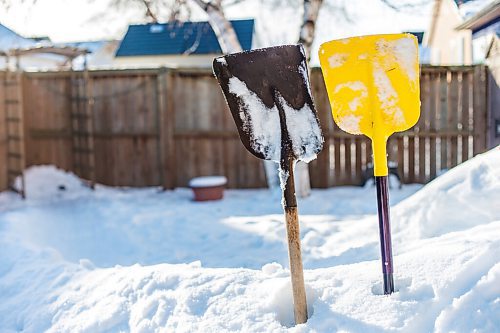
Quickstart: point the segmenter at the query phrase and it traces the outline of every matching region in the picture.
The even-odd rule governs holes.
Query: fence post
[[[158,99],[159,119],[160,123],[159,130],[160,172],[161,185],[165,189],[173,189],[176,185],[176,171],[175,150],[174,133],[175,123],[172,93],[172,72],[167,69],[165,70],[161,70],[158,75]]]
[[[164,85],[165,81],[164,82],[165,68],[160,68],[156,75],[156,92],[155,96],[156,100],[156,117],[157,125],[156,123],[157,137],[157,148],[158,168],[159,184],[162,188],[166,189],[165,182],[165,175],[164,171],[165,167],[164,163],[165,161],[165,151],[162,139],[163,139],[164,127],[164,118],[165,100],[164,95],[165,89]]]
[[[500,63],[496,63],[492,61],[487,68],[487,87],[488,109],[488,133],[487,148],[490,149],[500,144],[500,90],[499,86],[500,80]],[[500,60],[500,52],[496,57]]]
[[[8,188],[7,175],[7,141],[5,123],[6,116],[5,103],[5,72],[2,72],[1,82],[2,88],[0,91],[0,191],[4,191]]]
[[[473,144],[473,154],[474,156],[485,151],[487,148],[487,137],[488,133],[487,128],[487,93],[486,68],[483,64],[475,67],[474,72],[474,82],[473,87],[474,91],[473,96],[473,129],[474,133]]]

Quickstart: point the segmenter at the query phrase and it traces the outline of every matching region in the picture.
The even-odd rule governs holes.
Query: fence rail
[[[90,82],[88,95],[77,94],[79,81],[83,79],[82,72],[25,72],[22,76],[26,161],[26,165],[52,164],[85,176],[77,161],[82,152],[75,150],[74,140],[91,135],[93,139],[93,153],[96,182],[116,186],[142,186],[161,185],[167,188],[185,186],[193,176],[224,174],[228,179],[230,188],[253,188],[266,186],[264,167],[261,162],[245,150],[241,144],[230,113],[214,77],[209,70],[150,69],[140,70],[92,71],[88,73]],[[396,166],[404,183],[429,182],[443,169],[448,169],[486,149],[487,117],[487,91],[486,68],[482,66],[459,67],[422,67],[421,72],[421,117],[415,128],[392,136],[388,143],[389,160]],[[359,184],[371,159],[371,145],[367,137],[345,134],[333,123],[321,72],[317,69],[312,71],[311,82],[316,105],[325,138],[324,149],[310,166],[312,187],[324,187]],[[0,157],[4,159],[8,139],[5,134],[5,104],[9,99],[5,86],[5,73],[0,73],[0,118]],[[92,133],[78,132],[78,122],[83,122],[88,115],[79,112],[74,106],[83,103],[91,103]],[[7,187],[5,163],[0,163],[0,190]]]

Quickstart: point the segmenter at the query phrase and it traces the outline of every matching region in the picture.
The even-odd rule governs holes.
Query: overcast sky
[[[49,36],[54,42],[111,39],[121,39],[129,23],[139,23],[143,17],[143,9],[130,7],[127,11],[118,13],[108,8],[109,0],[37,0],[35,5],[29,6],[30,0],[22,4],[15,4],[8,11],[0,8],[0,22],[24,36]],[[406,30],[425,30],[429,23],[432,0],[425,1],[427,5],[415,9],[396,12],[384,5],[378,0],[329,0],[333,3],[345,3],[351,22],[347,21],[336,11],[327,6],[323,6],[318,23],[318,41],[355,35],[366,34],[400,32]],[[257,18],[256,26],[258,47],[281,43],[291,43],[297,40],[301,17],[302,8],[282,8],[278,10],[262,4],[259,0],[249,0],[237,7],[227,8],[227,15],[231,18],[244,18],[253,17]],[[204,13],[195,10],[194,19],[205,20]],[[98,13],[107,12],[106,19],[93,20]],[[425,0],[399,0],[393,2],[400,3],[407,1],[421,3]]]
[[[23,4],[17,3],[11,6],[10,10],[0,9],[0,22],[10,28],[24,36],[49,36],[52,40],[57,42],[64,41],[73,41],[115,38],[120,37],[127,25],[127,21],[131,20],[127,13],[124,13],[120,20],[119,15],[111,15],[111,19],[105,21],[93,22],[92,18],[98,13],[106,11],[108,0],[98,0],[94,1],[80,0],[37,0],[36,5],[31,5],[29,0]],[[139,14],[137,20],[141,18]]]

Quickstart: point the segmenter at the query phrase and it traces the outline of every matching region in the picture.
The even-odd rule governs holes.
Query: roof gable
[[[489,27],[489,30],[498,32],[500,28],[500,0],[496,0],[489,5],[483,8],[473,16],[463,23],[456,28],[459,29],[470,29],[474,34]]]
[[[218,54],[222,53],[221,49],[216,36],[212,28],[209,23],[205,22],[175,22],[160,24],[130,25],[127,32],[120,45],[116,53],[116,57],[125,56],[169,55],[188,54]],[[254,25],[254,19],[249,20],[238,20],[230,21],[234,28],[243,50],[251,50]]]

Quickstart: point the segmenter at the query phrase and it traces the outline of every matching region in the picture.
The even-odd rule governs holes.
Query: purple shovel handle
[[[380,238],[381,249],[382,267],[384,282],[384,294],[390,294],[394,292],[393,269],[392,247],[391,242],[390,220],[388,203],[389,201],[387,176],[376,176],[375,179],[376,183],[379,224]]]

